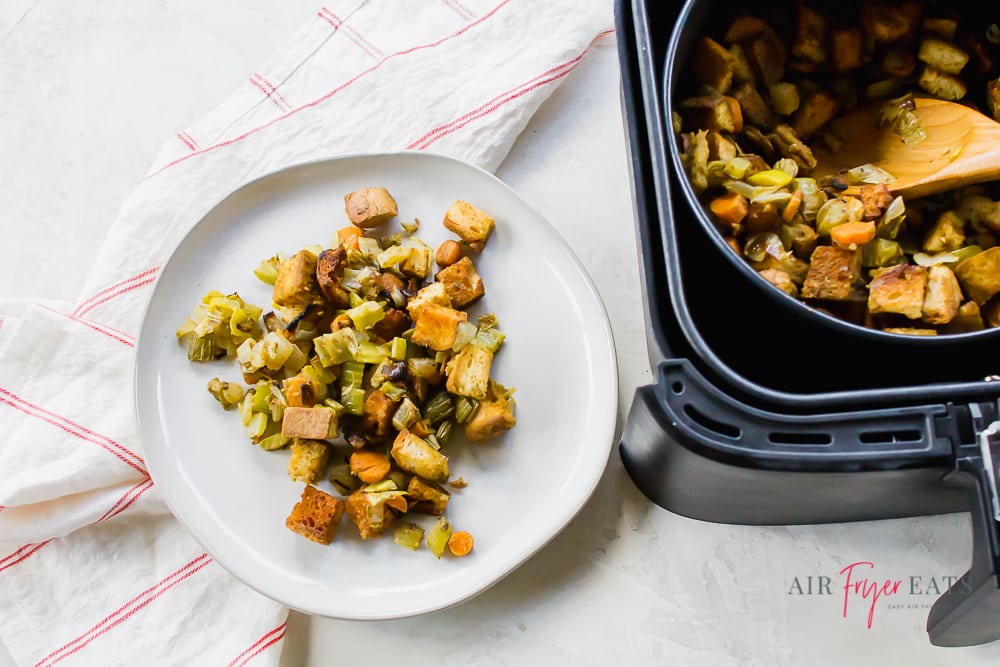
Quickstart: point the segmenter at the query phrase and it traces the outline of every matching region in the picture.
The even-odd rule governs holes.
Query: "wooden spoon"
[[[867,107],[845,114],[836,122],[843,123],[845,142],[835,154],[817,150],[818,165],[812,172],[817,178],[870,163],[880,167],[896,178],[886,186],[895,194],[916,198],[967,185],[1000,179],[1000,124],[977,111],[962,104],[931,98],[915,98],[915,112],[927,134],[927,139],[914,145],[905,144],[890,127],[877,128],[878,107]],[[856,193],[857,188],[849,188],[848,194]]]

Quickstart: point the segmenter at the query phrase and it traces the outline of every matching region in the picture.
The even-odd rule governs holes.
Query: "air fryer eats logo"
[[[958,581],[958,591],[972,592],[968,579],[949,575],[908,575],[902,578],[887,576],[870,561],[857,561],[846,566],[833,576],[820,575],[796,576],[792,581],[787,591],[788,596],[828,596],[839,602],[842,617],[846,619],[856,617],[864,618],[868,629],[872,628],[877,610],[929,609],[938,597],[946,593]]]

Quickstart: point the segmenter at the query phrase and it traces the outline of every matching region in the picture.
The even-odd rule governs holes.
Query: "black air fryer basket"
[[[621,67],[623,105],[630,157],[650,360],[657,382],[637,389],[619,446],[626,471],[645,494],[663,508],[695,519],[734,524],[801,524],[880,519],[968,511],[972,518],[973,563],[965,577],[934,604],[926,626],[932,644],[962,646],[1000,640],[1000,509],[996,463],[1000,467],[1000,382],[991,380],[1000,370],[1000,332],[931,344],[898,336],[853,335],[814,317],[806,317],[748,280],[699,224],[675,164],[676,145],[669,130],[666,80],[678,54],[686,53],[691,36],[676,28],[705,11],[705,2],[662,3],[651,0],[616,0],[616,19]],[[823,351],[834,349],[851,364],[824,358]]]

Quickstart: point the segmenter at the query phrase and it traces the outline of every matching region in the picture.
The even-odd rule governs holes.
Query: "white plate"
[[[161,270],[141,328],[135,370],[137,418],[149,469],[171,509],[217,562],[254,589],[294,609],[323,616],[357,619],[393,619],[437,610],[469,598],[497,582],[559,533],[589,498],[607,463],[613,442],[617,404],[617,367],[611,331],[601,300],[584,269],[552,226],[492,174],[452,159],[420,153],[353,156],[295,167],[264,177],[233,193],[194,226]],[[440,222],[455,198],[467,200],[495,217],[497,226],[476,266],[485,281],[486,295],[470,314],[495,312],[507,337],[493,367],[493,378],[515,389],[517,426],[505,436],[479,446],[454,438],[447,447],[452,474],[468,481],[468,487],[454,493],[447,513],[454,526],[475,535],[475,549],[468,557],[436,559],[425,546],[414,552],[394,544],[390,533],[364,543],[345,516],[330,547],[314,544],[283,526],[303,487],[286,476],[288,451],[266,452],[251,445],[236,412],[224,412],[204,388],[209,378],[240,379],[236,365],[223,362],[192,364],[173,333],[206,291],[238,292],[247,301],[268,308],[271,290],[251,273],[258,263],[278,251],[290,254],[310,244],[328,244],[337,229],[348,223],[342,204],[345,193],[367,186],[385,186],[397,199],[401,220],[421,219],[420,237],[433,246],[452,236]],[[318,487],[333,492],[326,480]],[[397,232],[397,220],[385,226]]]

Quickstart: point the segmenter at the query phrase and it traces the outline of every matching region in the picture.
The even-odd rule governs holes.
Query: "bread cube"
[[[948,334],[964,333],[968,332],[981,330],[985,328],[980,307],[973,301],[967,301],[961,305],[955,318],[950,321],[947,325],[942,326],[942,332]]]
[[[423,308],[429,304],[433,304],[445,307],[452,308],[451,300],[444,285],[438,282],[433,282],[420,289],[417,294],[407,302],[407,311],[412,319],[416,319]]]
[[[446,228],[456,234],[466,242],[485,242],[494,228],[495,222],[493,218],[483,211],[462,200],[457,200],[445,215],[443,223]]]
[[[453,264],[436,273],[435,280],[443,284],[454,308],[464,308],[480,298],[485,294],[484,285],[470,258],[466,256]]]
[[[831,59],[834,70],[838,72],[848,72],[859,68],[863,63],[863,38],[861,30],[857,26],[834,28],[830,33]]]
[[[282,421],[282,435],[288,437],[325,440],[336,436],[338,427],[337,413],[331,408],[323,406],[317,407],[289,407],[285,408]]]
[[[734,97],[720,95],[696,96],[685,99],[677,107],[685,130],[713,130],[733,134],[741,132],[743,127],[743,119],[741,105]]]
[[[924,321],[930,324],[940,325],[949,323],[958,315],[963,296],[957,278],[951,269],[942,265],[936,265],[929,268],[927,285],[922,312]]]
[[[1000,122],[1000,76],[998,78],[987,83],[987,103],[989,112],[993,119]]]
[[[826,60],[825,44],[826,40],[827,20],[823,15],[799,2],[794,38],[790,50],[792,56],[816,64],[823,64]]]
[[[415,319],[415,325],[411,339],[413,343],[426,346],[437,351],[443,351],[451,349],[455,342],[459,323],[467,321],[468,317],[466,312],[434,304],[428,304],[420,309]]]
[[[802,101],[798,109],[791,118],[791,125],[796,134],[803,140],[807,140],[817,131],[833,119],[837,112],[837,103],[835,99],[830,93],[821,90],[809,93]]]
[[[311,485],[305,485],[300,500],[296,503],[286,520],[286,527],[314,542],[325,545],[329,545],[335,537],[335,533],[345,509],[345,502],[322,491]]]
[[[731,86],[733,75],[733,57],[725,47],[710,37],[702,36],[696,45],[693,60],[693,70],[696,80],[714,89],[720,93],[726,93]]]
[[[384,391],[376,390],[370,392],[365,401],[362,422],[362,427],[365,432],[380,438],[389,434],[393,416],[400,402],[392,400]]]
[[[472,442],[485,442],[508,431],[516,425],[516,420],[511,409],[511,402],[506,398],[497,395],[491,391],[489,400],[480,402],[478,409],[473,416],[465,425],[465,435]]]
[[[964,230],[965,221],[955,211],[946,211],[939,216],[925,237],[922,248],[927,253],[938,253],[956,250],[964,246],[966,238]]]
[[[291,480],[312,484],[324,478],[330,457],[330,447],[326,442],[318,440],[301,439],[297,438],[292,441],[290,448],[291,454],[288,464],[288,474]]]
[[[860,254],[855,250],[834,246],[817,246],[813,252],[801,293],[803,299],[846,300],[854,297],[861,282]]]
[[[964,98],[967,92],[967,87],[962,79],[954,75],[938,70],[931,66],[925,66],[922,71],[917,82],[919,87],[925,91],[940,98],[953,101],[958,101]]]
[[[925,292],[928,279],[927,269],[914,265],[898,265],[881,272],[869,284],[868,308],[871,314],[892,313],[903,315],[910,319],[918,319],[922,316]]]
[[[308,250],[302,250],[280,263],[273,288],[272,299],[276,305],[288,307],[304,306],[318,300],[318,289],[316,281],[316,269],[318,257]]]
[[[926,64],[933,67],[939,71],[954,75],[959,74],[969,60],[969,54],[954,44],[946,40],[935,37],[925,37],[920,43],[917,54],[917,59]]]
[[[1000,291],[1000,245],[986,250],[963,261],[956,266],[954,271],[967,297],[971,299],[981,306]]]
[[[779,289],[794,297],[798,296],[799,292],[798,288],[792,280],[790,275],[785,271],[778,269],[764,269],[758,272],[763,278]]]
[[[407,494],[410,499],[409,511],[435,516],[441,516],[445,513],[450,497],[450,493],[437,484],[415,476],[410,479],[407,489]]]
[[[450,359],[446,365],[445,371],[447,376],[446,389],[454,394],[482,400],[487,397],[490,373],[493,359],[493,353],[484,348],[474,344],[468,344],[457,354]]]
[[[446,481],[449,475],[448,464],[448,458],[421,438],[405,428],[396,436],[391,449],[391,456],[398,466],[404,471],[432,481],[441,482]]]
[[[373,228],[394,217],[398,214],[398,207],[393,197],[385,188],[379,187],[377,188],[366,188],[349,193],[345,197],[345,211],[353,224],[362,228]]]
[[[386,504],[385,499],[378,494],[365,493],[362,489],[358,489],[349,495],[346,501],[346,510],[349,518],[358,528],[361,538],[365,540],[377,537],[396,520],[396,516]]]

